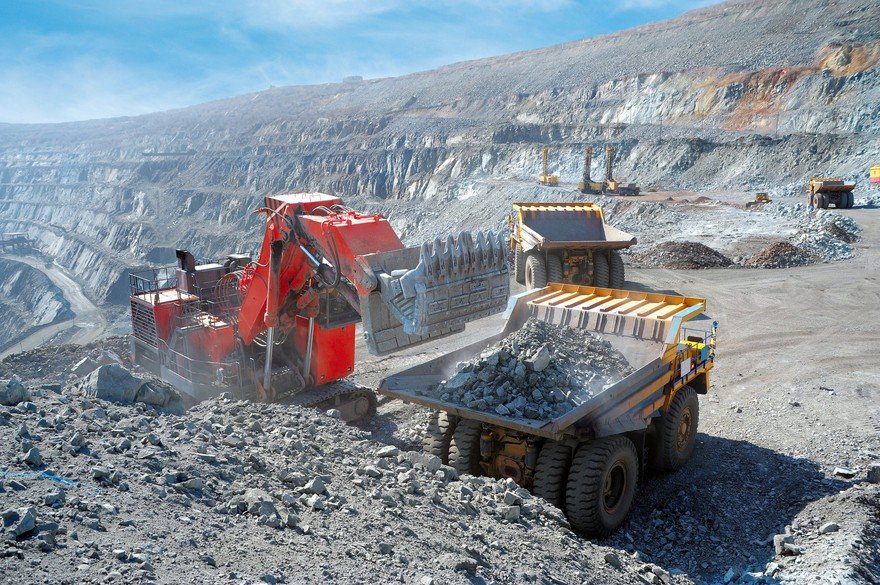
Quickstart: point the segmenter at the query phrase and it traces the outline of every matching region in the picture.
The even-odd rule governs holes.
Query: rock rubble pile
[[[119,403],[101,399],[86,381],[65,386],[27,387],[27,393],[16,392],[0,409],[0,455],[5,463],[0,478],[0,576],[7,583],[227,582],[231,583],[392,582],[418,583],[529,582],[627,583],[636,566],[625,555],[622,569],[607,570],[603,556],[609,549],[584,543],[569,530],[562,512],[509,481],[458,475],[436,457],[370,441],[367,434],[318,411],[285,405],[252,403],[225,396],[199,403],[181,416],[146,402]]]
[[[781,219],[797,219],[801,227],[791,240],[794,245],[805,250],[824,261],[833,261],[851,258],[854,250],[850,244],[858,239],[861,229],[851,217],[845,216],[833,210],[818,210],[812,211],[802,201],[795,204],[771,204],[768,208],[768,212]]]
[[[441,400],[504,416],[541,420],[559,417],[633,371],[623,354],[619,352],[600,334],[530,319],[523,327],[485,350],[476,359],[458,364],[456,373],[438,386],[435,393]]]
[[[767,246],[750,258],[744,263],[746,266],[764,268],[784,268],[808,265],[821,260],[818,257],[807,251],[797,247],[788,242],[782,241],[773,243]]]
[[[733,263],[729,258],[702,243],[681,241],[668,241],[656,245],[649,249],[632,256],[631,265],[638,267],[649,268],[690,269],[716,268],[729,266]]]

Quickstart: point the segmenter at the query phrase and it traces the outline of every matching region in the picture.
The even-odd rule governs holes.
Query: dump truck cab
[[[515,280],[530,289],[543,287],[549,282],[560,282],[618,288],[622,288],[625,280],[624,266],[619,250],[636,244],[635,237],[606,223],[601,206],[585,202],[546,203],[541,202],[522,202],[513,204],[513,213],[510,217],[510,244],[514,257]]]

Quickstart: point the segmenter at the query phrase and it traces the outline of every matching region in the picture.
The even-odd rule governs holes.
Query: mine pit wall
[[[256,249],[262,234],[262,218],[250,214],[267,194],[296,189],[329,191],[387,214],[398,229],[424,221],[415,208],[459,207],[461,199],[490,193],[486,184],[498,179],[536,180],[542,145],[551,144],[551,171],[571,185],[581,178],[584,146],[596,146],[592,176],[603,176],[605,143],[618,146],[615,177],[650,190],[761,190],[793,195],[816,173],[862,179],[880,152],[880,70],[880,40],[825,41],[801,53],[743,56],[742,62],[710,67],[693,56],[700,39],[690,35],[682,58],[691,68],[624,75],[610,79],[581,78],[561,70],[543,77],[527,66],[531,53],[498,58],[496,67],[473,62],[406,77],[350,85],[285,88],[176,111],[133,118],[41,126],[0,126],[0,231],[26,231],[41,252],[72,271],[95,301],[125,301],[126,272],[132,267],[160,261],[175,247],[187,247],[200,258]],[[607,55],[613,64],[631,36],[656,44],[638,29],[595,42],[616,47]],[[552,52],[569,60],[593,40],[547,49],[549,67],[556,67]],[[751,16],[772,19],[777,8]],[[792,61],[788,67],[773,65],[772,59]],[[764,10],[759,3],[741,10]],[[641,66],[652,66],[653,52]]]
[[[0,331],[6,332],[0,339],[0,351],[10,347],[20,338],[42,327],[70,319],[74,316],[69,304],[62,292],[41,271],[26,264],[0,258]]]
[[[426,207],[456,203],[456,199],[480,194],[480,181],[515,177],[529,182],[539,160],[540,144],[501,141],[505,132],[521,133],[522,127],[513,125],[495,132],[497,142],[482,143],[480,139],[425,149],[405,147],[389,151],[384,148],[346,154],[302,154],[292,159],[268,155],[254,157],[246,153],[196,156],[163,184],[143,183],[139,173],[117,173],[115,179],[96,184],[59,185],[51,174],[0,185],[0,231],[26,231],[38,250],[69,270],[85,284],[87,294],[98,301],[124,302],[120,287],[129,268],[146,264],[145,257],[157,257],[157,249],[189,248],[202,258],[235,251],[254,252],[262,234],[262,219],[250,213],[262,204],[263,194],[303,188],[338,193],[344,197],[375,196],[384,201],[375,210],[390,215],[395,226],[410,219],[400,215],[396,201],[423,202]],[[821,169],[846,176],[858,175],[871,162],[865,152],[880,150],[877,139],[864,141],[862,136],[823,135],[788,135],[777,139],[763,135],[708,135],[703,138],[671,136],[676,130],[666,129],[664,139],[644,137],[655,129],[629,127],[613,131],[612,139],[599,135],[595,128],[567,128],[559,132],[563,144],[553,150],[556,170],[563,181],[575,183],[582,172],[582,145],[609,140],[620,146],[615,176],[661,190],[768,189],[779,186],[791,193],[797,191],[803,178]],[[594,159],[593,177],[602,176],[603,156]],[[79,163],[85,177],[94,163],[86,160]],[[185,179],[189,186],[176,186]]]

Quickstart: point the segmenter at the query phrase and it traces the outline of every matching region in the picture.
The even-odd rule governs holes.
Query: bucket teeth
[[[450,234],[444,239],[439,238],[425,242],[418,249],[418,265],[395,277],[386,269],[380,277],[380,291],[388,307],[401,323],[406,334],[420,336],[434,336],[445,331],[463,327],[465,322],[503,310],[509,295],[509,278],[506,260],[506,245],[502,236],[491,231],[472,233],[463,231],[456,237]],[[395,268],[402,271],[403,267]]]
[[[419,266],[413,270],[423,272],[425,277],[435,282],[439,282],[476,273],[480,271],[503,269],[506,263],[504,242],[501,234],[496,234],[490,230],[486,232],[478,231],[475,238],[470,232],[462,232],[456,237],[448,235],[445,242],[438,237],[432,242],[425,242],[421,245]]]

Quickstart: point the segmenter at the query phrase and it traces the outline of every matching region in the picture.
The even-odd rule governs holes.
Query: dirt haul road
[[[0,257],[26,264],[43,272],[61,291],[75,314],[74,318],[44,327],[22,339],[13,346],[0,353],[0,360],[12,354],[33,349],[44,345],[61,332],[73,327],[77,329],[64,343],[87,344],[104,336],[107,328],[107,321],[102,311],[83,294],[82,287],[57,265],[46,266],[45,262],[40,261],[33,258],[7,254]]]
[[[698,580],[721,581],[728,569],[760,568],[774,561],[772,534],[782,533],[808,505],[832,517],[814,519],[841,523],[841,538],[858,539],[862,529],[856,520],[858,513],[833,503],[838,492],[850,487],[850,481],[833,473],[836,467],[850,468],[862,475],[870,461],[880,459],[880,368],[877,357],[880,353],[880,214],[876,209],[846,210],[864,229],[854,260],[789,269],[630,270],[627,278],[656,290],[669,290],[707,298],[711,316],[720,321],[718,359],[710,395],[701,398],[700,433],[694,457],[681,473],[646,477],[627,523],[609,542],[668,568],[680,569]],[[493,318],[469,325],[465,338],[448,339],[398,356],[374,358],[359,346],[359,381],[374,385],[384,375],[496,332],[502,319]],[[419,408],[392,401],[383,403],[371,429],[378,439],[404,444],[416,440],[426,415]],[[831,549],[818,547],[815,571],[847,572],[847,561],[825,557]],[[805,552],[798,567],[810,567],[810,555]]]

